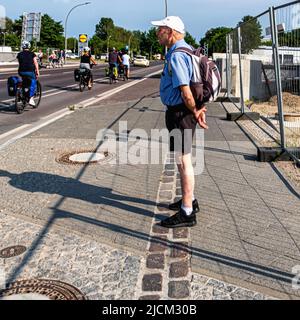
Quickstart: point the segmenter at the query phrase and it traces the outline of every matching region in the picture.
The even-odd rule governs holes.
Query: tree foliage
[[[189,32],[186,32],[185,37],[185,41],[189,44],[195,48],[197,48],[199,46],[195,38],[193,37],[192,36]]]
[[[42,16],[41,25],[40,43],[39,41],[38,45],[42,47],[59,48],[64,48],[64,37],[63,35],[64,29],[61,22],[57,22],[48,15],[46,14]]]
[[[99,22],[96,26],[95,35],[102,40],[107,40],[108,38],[108,36],[112,36],[113,33],[115,28],[113,20],[110,18],[108,18],[102,17]]]
[[[208,49],[208,53],[210,56],[215,52],[221,53],[225,53],[226,51],[226,35],[233,29],[226,27],[220,27],[216,28],[212,28],[207,31],[205,35],[200,41],[200,45],[202,46],[207,45]]]
[[[242,54],[247,54],[251,53],[254,49],[256,49],[261,45],[263,36],[262,33],[262,27],[258,20],[253,18],[253,17],[248,15],[248,16],[243,17],[241,22],[237,25],[239,26],[241,23],[241,38],[242,36],[241,48]]]
[[[114,47],[120,50],[129,47],[132,54],[140,54],[149,56],[158,53],[164,54],[164,47],[159,44],[156,34],[156,29],[152,28],[144,32],[139,30],[131,31],[116,25],[112,19],[107,17],[102,17],[96,25],[95,28],[95,34],[90,36],[89,45],[92,49],[92,53],[98,55],[107,51],[108,47]],[[49,48],[64,48],[64,29],[61,21],[56,21],[47,14],[42,16],[40,41],[37,44],[38,47]],[[7,18],[7,24],[6,44],[14,47],[19,47],[21,42],[22,26],[23,17],[21,15],[18,19],[14,20]],[[74,50],[77,46],[78,39],[70,37],[67,41],[68,49]],[[188,43],[197,48],[197,43],[190,33],[187,32],[185,38]]]
[[[294,29],[294,30],[286,32],[279,33],[278,35],[278,39],[280,46],[299,47],[300,47],[300,29]]]

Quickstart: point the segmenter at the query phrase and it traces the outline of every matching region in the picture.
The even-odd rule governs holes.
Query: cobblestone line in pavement
[[[167,205],[172,201],[178,201],[182,196],[179,173],[176,171],[175,162],[170,154],[165,163],[157,196],[157,205],[155,211],[155,215],[152,224],[146,259],[141,260],[141,265],[136,298],[142,300],[174,300],[178,299],[183,300],[187,299],[192,300],[274,300],[273,297],[264,295],[258,292],[250,290],[206,276],[192,272],[191,267],[191,234],[189,228],[182,228],[168,229],[161,227],[156,223],[163,217],[167,217],[175,213],[168,210]]]
[[[164,166],[164,170],[158,191],[157,204],[151,230],[146,259],[142,268],[142,276],[141,291],[138,298],[141,300],[152,299],[154,300],[161,299],[165,300],[170,299],[187,299],[190,295],[190,285],[191,281],[190,266],[190,256],[188,251],[189,237],[189,232],[188,228],[167,229],[158,225],[158,221],[163,217],[168,217],[170,213],[167,206],[175,196],[181,196],[181,190],[176,188],[176,174],[175,165],[173,157],[169,154]]]

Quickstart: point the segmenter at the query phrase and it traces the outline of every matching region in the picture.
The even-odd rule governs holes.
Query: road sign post
[[[40,13],[24,13],[23,16],[22,32],[21,43],[24,41],[35,41],[35,43],[39,42],[40,41],[41,21],[42,14]]]
[[[79,34],[78,43],[78,56],[79,54],[83,49],[83,48],[88,46],[88,35],[86,34]]]

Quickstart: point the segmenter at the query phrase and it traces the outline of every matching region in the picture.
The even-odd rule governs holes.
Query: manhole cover
[[[87,163],[88,162],[97,162],[102,160],[105,159],[105,155],[101,153],[76,153],[69,157],[69,160],[73,162]]]
[[[81,164],[79,165],[86,164],[104,164],[110,162],[115,156],[111,153],[107,152],[103,152],[92,150],[82,150],[78,151],[66,152],[56,159],[57,162],[65,164]]]
[[[17,246],[12,246],[5,248],[0,251],[0,258],[9,258],[17,256],[25,252],[26,251],[26,247],[21,245],[15,245]]]
[[[55,300],[87,300],[86,298],[78,289],[71,285],[57,280],[39,279],[32,279],[30,280],[22,280],[14,282],[5,289],[0,291],[0,299],[6,300],[10,300],[14,299],[19,300],[48,300],[46,299]]]

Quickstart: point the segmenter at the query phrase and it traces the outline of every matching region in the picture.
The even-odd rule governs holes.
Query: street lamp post
[[[168,15],[168,5],[167,0],[165,0],[165,17],[169,16]],[[167,50],[168,52],[167,47],[167,46],[165,46],[165,57],[167,54]]]
[[[67,47],[67,24],[68,18],[71,12],[76,8],[80,6],[82,6],[87,5],[92,3],[90,2],[84,2],[86,3],[82,3],[77,5],[72,8],[71,8],[66,17],[65,22],[65,29],[64,27],[65,31],[65,53],[66,55]]]
[[[167,0],[165,0],[165,17],[169,16],[168,15],[168,5]]]
[[[133,35],[132,33],[129,38],[128,45],[128,51],[130,57],[131,55],[131,39]]]
[[[111,35],[109,35],[107,39],[107,56],[109,53],[109,41],[111,37]]]

